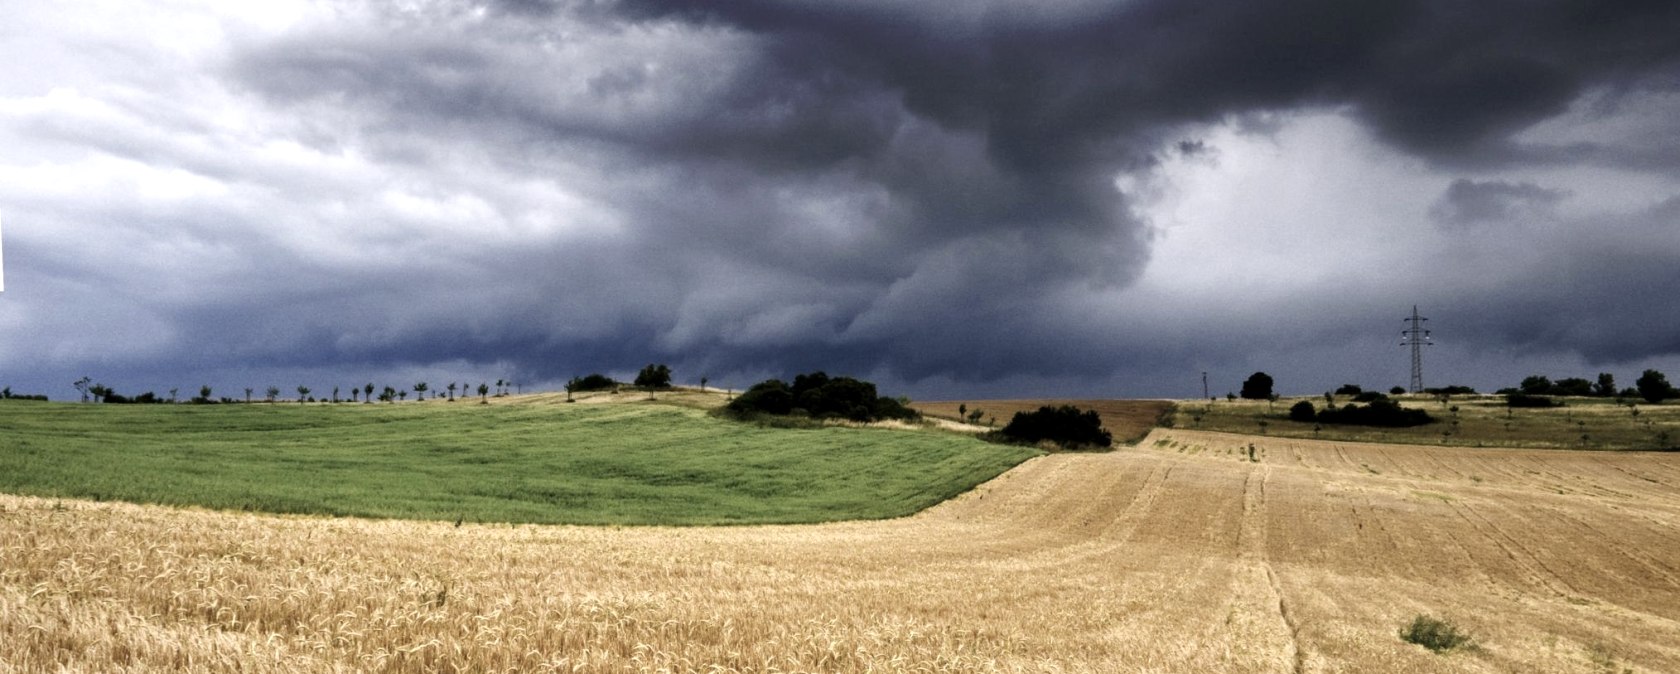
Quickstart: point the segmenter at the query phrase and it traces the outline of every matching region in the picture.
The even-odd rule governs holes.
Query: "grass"
[[[1680,446],[1680,403],[1672,401],[1658,405],[1605,398],[1565,398],[1562,408],[1508,408],[1501,396],[1454,396],[1444,403],[1427,396],[1396,396],[1404,407],[1424,409],[1437,419],[1434,423],[1408,428],[1383,428],[1290,421],[1286,411],[1299,400],[1308,400],[1321,409],[1326,401],[1321,397],[1283,398],[1272,404],[1262,401],[1181,402],[1172,417],[1174,427],[1284,437],[1370,442],[1464,446],[1632,450],[1673,450]],[[1336,397],[1336,406],[1348,404],[1348,397]]]
[[[774,429],[714,419],[697,407],[627,400],[621,404],[556,404],[543,402],[479,405],[468,402],[383,405],[90,405],[10,401],[0,404],[0,492],[268,512],[479,522],[684,525],[811,522],[905,516],[961,493],[1035,454],[1022,448],[993,445],[955,434],[862,428]]]

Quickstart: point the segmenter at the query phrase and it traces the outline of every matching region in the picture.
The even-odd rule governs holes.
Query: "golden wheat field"
[[[868,523],[713,529],[498,526],[286,517],[0,496],[0,672],[551,672],[1680,672],[1680,455],[1494,450],[1350,444],[1158,429],[1136,447],[1105,454],[1057,454],[1037,458],[968,494],[909,519]],[[1399,640],[1397,629],[1419,613],[1447,618],[1470,631],[1480,646],[1439,655]]]

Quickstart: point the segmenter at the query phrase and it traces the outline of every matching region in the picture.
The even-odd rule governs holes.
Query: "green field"
[[[6,401],[0,404],[0,492],[270,512],[483,522],[608,524],[714,524],[789,523],[886,518],[911,514],[961,493],[1036,454],[1032,451],[941,432],[863,428],[772,429],[723,420],[691,407],[646,402],[568,405],[545,402],[364,404],[98,405]]]
[[[1176,427],[1275,436],[1373,442],[1468,446],[1626,450],[1670,450],[1680,446],[1680,403],[1671,400],[1657,406],[1633,399],[1561,397],[1564,406],[1551,408],[1507,408],[1503,396],[1453,396],[1444,402],[1429,396],[1396,396],[1402,406],[1427,410],[1437,422],[1410,428],[1386,428],[1294,422],[1287,419],[1288,407],[1305,399],[1322,409],[1324,397],[1279,399],[1274,405],[1263,401],[1180,401],[1171,420]],[[1350,402],[1348,396],[1336,397],[1338,407]]]

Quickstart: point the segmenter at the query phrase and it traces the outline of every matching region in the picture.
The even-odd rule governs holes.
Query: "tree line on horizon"
[[[451,382],[435,390],[426,380],[405,387],[377,386],[373,382],[343,388],[335,386],[330,393],[316,397],[314,388],[304,385],[295,387],[296,396],[288,401],[302,403],[391,403],[407,400],[412,390],[416,401],[424,401],[428,392],[433,392],[433,399],[441,398],[451,402],[477,394],[484,403],[490,397],[504,397],[512,394],[517,386],[511,379],[498,379],[493,383],[485,381],[475,387],[469,382]],[[182,401],[179,388],[170,388],[165,396],[150,390],[133,396],[121,394],[112,387],[85,376],[72,383],[84,403],[113,404],[229,404],[275,403],[287,401],[278,385],[261,390],[245,386],[242,397],[214,396],[215,389],[207,384],[201,386],[196,395]],[[665,364],[649,364],[638,373],[633,386],[647,390],[670,388],[672,370]],[[572,392],[616,389],[625,385],[597,372],[569,380],[566,386],[569,399]],[[48,401],[48,396],[36,394],[15,394],[7,387],[0,390],[0,399]],[[702,391],[709,380],[701,377]]]
[[[119,404],[228,404],[274,403],[286,401],[279,386],[269,386],[257,397],[258,389],[245,386],[242,398],[228,396],[214,397],[214,388],[207,384],[200,386],[197,395],[181,401],[178,388],[170,388],[166,397],[150,391],[135,395],[123,395],[111,387],[94,381],[88,376],[72,382],[84,403]],[[422,381],[409,387],[377,386],[371,382],[361,385],[348,387],[348,395],[343,395],[341,387],[333,386],[330,396],[324,394],[317,398],[314,389],[305,385],[295,386],[297,396],[289,401],[300,403],[362,403],[406,401],[410,390],[414,391],[417,402],[424,400],[427,392],[432,390],[430,383]],[[493,384],[483,381],[475,388],[480,400],[510,395],[516,385],[510,380],[499,379]],[[461,398],[470,397],[474,391],[470,383],[451,382],[436,393],[433,397],[455,401],[459,389]],[[43,394],[29,399],[48,400]],[[6,395],[12,398],[22,398],[26,396]]]

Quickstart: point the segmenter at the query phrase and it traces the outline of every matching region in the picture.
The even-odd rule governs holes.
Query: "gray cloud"
[[[1529,182],[1511,183],[1500,181],[1479,182],[1463,178],[1453,181],[1430,211],[1430,216],[1443,227],[1462,227],[1491,222],[1501,222],[1530,218],[1550,218],[1552,209],[1568,195],[1565,191],[1544,188]]]
[[[1326,303],[1300,270],[1370,251],[1337,248],[1316,204],[1263,222],[1238,211],[1219,226],[1312,242],[1274,253],[1288,283],[1259,277],[1218,297],[1143,284],[1173,218],[1153,208],[1150,194],[1172,192],[1165,165],[1192,160],[1233,172],[1252,159],[1211,139],[1221,129],[1272,137],[1314,115],[1341,115],[1370,130],[1369,140],[1334,152],[1396,150],[1410,162],[1403,244],[1353,232],[1396,262],[1433,247],[1434,224],[1464,235],[1457,248],[1484,265],[1442,315],[1487,343],[1623,363],[1680,352],[1661,306],[1623,284],[1662,288],[1680,249],[1666,233],[1675,192],[1671,147],[1637,138],[1672,127],[1680,3],[1536,3],[1154,2],[959,3],[627,0],[608,2],[336,3],[282,26],[228,24],[227,41],[183,57],[131,33],[94,32],[131,57],[120,70],[77,61],[73,47],[42,56],[90,70],[54,90],[26,77],[0,93],[0,140],[22,149],[0,165],[8,208],[9,309],[94,328],[53,347],[15,327],[12,371],[103,368],[140,381],[183,370],[246,377],[493,370],[538,383],[660,359],[717,380],[822,367],[949,391],[1007,381],[1146,393],[1170,371],[1294,358],[1268,317],[1288,313],[1338,337],[1359,334],[1362,306],[1423,294],[1426,283],[1349,283],[1358,298]],[[1500,261],[1498,239],[1475,224],[1532,219],[1551,224],[1527,240],[1539,265]],[[1609,170],[1632,172],[1647,195],[1608,211],[1595,194]],[[1209,249],[1204,274],[1249,262],[1252,249]],[[1285,199],[1290,175],[1328,169],[1300,164],[1261,177]],[[1595,327],[1540,330],[1558,314]],[[1313,198],[1340,204],[1362,197],[1326,191]],[[1461,270],[1441,262],[1421,270],[1457,278]],[[56,188],[79,175],[86,191]]]

